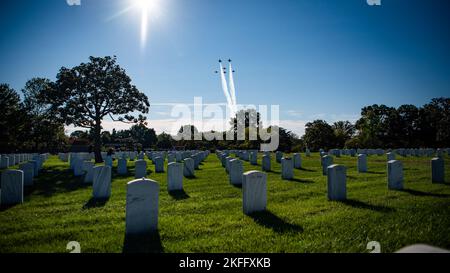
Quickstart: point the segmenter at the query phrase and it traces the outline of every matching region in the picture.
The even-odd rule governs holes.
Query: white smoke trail
[[[232,102],[233,104],[233,108],[235,112],[237,109],[236,92],[235,87],[233,74],[233,70],[231,62],[230,61],[229,68],[229,87],[231,95]]]
[[[230,110],[231,115],[234,117],[235,113],[234,112],[233,102],[231,97],[230,96],[226,80],[225,76],[225,72],[221,63],[220,64],[220,70],[219,72],[221,76],[222,88],[226,98],[228,106]]]

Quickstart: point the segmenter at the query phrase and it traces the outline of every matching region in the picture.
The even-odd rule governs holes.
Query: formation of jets
[[[227,68],[225,67],[223,67],[223,71],[225,75],[227,72]],[[230,59],[228,59],[228,62],[230,63],[233,61]],[[221,59],[217,60],[220,62],[218,63],[222,63],[222,60]],[[220,71],[215,71],[216,74],[220,73],[218,72]],[[237,71],[233,70],[232,72],[234,73]]]

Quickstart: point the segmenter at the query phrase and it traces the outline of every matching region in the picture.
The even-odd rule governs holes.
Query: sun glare
[[[135,3],[137,7],[138,7],[144,11],[144,10],[151,13],[151,12],[156,10],[158,6],[157,0],[134,0]]]
[[[134,7],[140,11],[141,15],[141,48],[145,48],[147,42],[148,30],[149,21],[154,19],[158,17],[159,15],[159,9],[160,7],[159,0],[132,0],[133,6]]]

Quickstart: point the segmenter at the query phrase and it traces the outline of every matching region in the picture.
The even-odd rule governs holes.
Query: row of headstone
[[[346,172],[347,168],[344,166],[335,164],[327,167],[327,191],[328,199],[334,201],[339,201],[346,200],[347,196],[346,176]],[[403,167],[401,162],[396,160],[392,160],[387,162],[387,185],[389,190],[403,190]]]
[[[390,189],[402,189],[403,174],[403,170],[402,163],[396,159],[395,154],[389,151],[386,155],[388,170],[388,184]],[[432,183],[445,183],[445,163],[443,157],[436,157],[431,160]],[[360,173],[365,173],[368,171],[367,162],[367,154],[359,154],[357,160],[357,171]],[[321,160],[323,175],[328,175],[329,168],[333,163],[333,157],[326,155],[321,158]]]
[[[18,170],[7,169],[1,172],[0,205],[12,205],[24,203],[23,202],[24,187],[33,186],[34,179],[38,174],[43,167],[44,162],[48,159],[48,154],[28,154],[23,158],[27,161],[18,160],[19,168]]]
[[[108,165],[94,167],[93,163],[89,161],[84,161],[85,178],[85,182],[88,183],[92,180],[93,186],[93,199],[108,199],[111,195],[111,182],[112,168]],[[167,181],[168,191],[176,191],[183,190],[183,173],[190,177],[194,175],[194,159],[190,158],[186,158],[185,164],[174,162],[168,163],[168,170]],[[147,182],[150,181],[145,178],[147,173],[147,161],[140,159],[135,162],[135,175],[136,181],[141,181]],[[126,167],[126,159],[120,159],[120,162],[125,162]],[[157,162],[160,160],[156,156],[155,161]],[[128,184],[131,185],[135,181],[133,181]],[[127,201],[129,198],[129,194],[127,194]],[[122,167],[124,163],[119,163]],[[183,170],[183,165],[187,166]],[[127,203],[127,208],[131,205]],[[132,189],[129,193],[133,193]],[[129,221],[127,217],[127,225]],[[148,196],[155,196],[151,194]],[[139,185],[139,182],[135,185]],[[153,188],[155,187],[151,186],[149,187]]]
[[[243,164],[240,158],[235,158],[229,155],[229,153],[225,152],[218,151],[217,156],[221,162],[222,166],[229,175],[230,184],[235,185],[242,185],[243,176]],[[281,178],[284,180],[290,180],[294,179],[294,168],[301,169],[301,158],[300,154],[295,154],[293,158],[286,157],[282,157],[280,161],[281,163]],[[265,153],[262,158],[262,171],[269,172],[271,171],[271,157],[270,153]],[[282,155],[281,151],[278,155]]]
[[[253,170],[248,172],[243,173],[243,164],[239,153],[235,154],[237,158],[230,156],[232,154],[228,151],[217,151],[216,153],[222,165],[227,171],[229,174],[229,183],[232,185],[242,185],[243,194],[242,195],[243,213],[248,215],[260,211],[265,211],[267,204],[267,174],[263,172]],[[265,153],[262,158],[262,168],[270,172],[270,163],[271,157],[270,153]]]
[[[444,148],[433,149],[429,148],[411,149],[400,148],[400,149],[389,150],[379,149],[332,149],[328,151],[328,155],[336,157],[340,157],[342,155],[352,156],[353,157],[360,154],[364,154],[369,156],[374,155],[381,156],[390,153],[396,154],[400,155],[404,157],[409,156],[417,156],[417,157],[421,156],[434,157],[432,156],[442,157],[446,152],[450,157],[450,148]],[[324,149],[320,149],[320,153],[324,153]]]
[[[403,190],[403,165],[401,161],[395,160],[395,156],[387,154],[387,176],[388,188],[392,190]],[[341,172],[343,171],[341,167],[337,168],[336,166],[341,166],[339,165],[331,165],[333,162],[333,158],[329,156],[323,156],[322,159],[323,174],[328,176],[328,182],[333,184],[328,186],[329,191],[335,192],[333,187],[338,187],[333,185],[338,185],[345,184],[340,177],[342,176]],[[431,160],[431,179],[432,183],[445,183],[445,166],[443,158],[436,157]],[[358,155],[358,160],[357,164],[358,172],[363,173],[367,172],[367,156],[363,154]],[[341,194],[336,194],[341,197],[345,191],[341,190],[337,190]],[[330,176],[330,171],[331,167],[335,168],[331,177]]]
[[[36,156],[39,154],[3,154],[1,155],[0,156],[0,169],[7,169],[11,167],[16,166],[22,163],[32,160],[34,156]],[[44,155],[42,155],[46,157],[48,156]]]
[[[85,175],[86,184],[92,182],[92,172],[93,164],[91,161],[92,156],[87,153],[68,153],[67,157],[70,164],[70,169],[73,170],[74,176],[81,176]],[[194,169],[198,169],[200,164],[206,159],[209,154],[209,151],[196,151],[195,153],[187,152],[168,153],[168,158],[174,155],[173,158],[169,160],[169,164],[176,161],[172,159],[180,158],[184,159],[184,161],[189,161],[185,165],[185,175],[188,177],[194,177]],[[155,166],[155,173],[164,173],[164,164],[165,152],[153,152],[148,154],[149,158]],[[147,173],[147,162],[143,159],[139,159],[135,161],[135,177],[140,178],[145,177]],[[117,160],[117,171],[119,175],[128,175],[127,164],[127,158],[124,156]],[[107,155],[104,161],[105,166],[113,167],[113,156]],[[143,158],[139,153],[136,158]],[[59,155],[60,159],[66,155]],[[193,165],[189,159],[193,159]],[[192,158],[186,156],[191,154]]]
[[[421,157],[443,157],[446,152],[448,156],[450,156],[450,148],[440,148],[436,149],[428,148],[422,148],[418,149],[418,148],[409,149],[403,148],[399,148],[401,149],[396,149],[392,151],[404,157],[410,156]]]
[[[195,154],[201,154],[202,159],[203,161],[205,156],[209,155],[209,151],[199,151],[193,150],[191,151],[149,151],[145,152],[127,151],[122,151],[116,152],[111,155],[105,152],[101,152],[102,159],[105,161],[108,161],[108,165],[111,165],[111,161],[122,159],[126,159],[132,161],[149,159],[153,162],[157,157],[162,157],[164,161],[169,158],[169,163],[174,161],[181,162],[185,159],[191,157]],[[94,153],[89,153],[81,152],[79,153],[59,153],[58,156],[61,161],[66,162],[70,162],[73,157],[79,158],[83,160],[91,160],[95,158]]]

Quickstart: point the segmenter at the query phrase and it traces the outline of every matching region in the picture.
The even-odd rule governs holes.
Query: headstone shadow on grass
[[[293,178],[287,181],[289,181],[295,182],[302,183],[310,184],[315,183],[313,180],[301,179],[297,178]]]
[[[317,170],[302,168],[301,168],[298,170],[309,172],[317,172]]]
[[[83,210],[86,210],[95,208],[104,207],[109,200],[109,198],[102,198],[100,199],[92,197],[87,203],[83,205]]]
[[[241,184],[230,184],[234,187],[240,189],[242,189],[243,185]]]
[[[134,235],[125,235],[123,250],[123,253],[163,253],[164,251],[159,233],[160,232],[152,232],[154,233],[149,233]]]
[[[0,212],[6,211],[16,206],[17,206],[17,204],[9,205],[2,204],[4,205],[0,205]]]
[[[382,174],[386,174],[386,172],[382,171],[366,171],[367,174],[380,174],[381,175]]]
[[[44,175],[40,174],[34,181],[34,185],[28,188],[24,193],[25,196],[28,196],[32,194],[41,195],[48,197],[50,197],[57,193],[72,192],[81,189],[90,187],[91,185],[83,183],[83,177],[74,177],[70,170],[61,170],[57,172],[49,172]]]
[[[416,196],[434,197],[441,198],[446,198],[450,197],[450,194],[448,194],[432,193],[420,191],[411,189],[402,189],[404,190],[400,190],[400,191]]]
[[[169,195],[174,199],[177,200],[182,200],[190,198],[190,196],[183,190],[175,190],[173,191],[169,191]]]
[[[389,207],[377,205],[370,204],[357,200],[352,199],[349,199],[345,200],[337,201],[339,202],[352,207],[357,208],[365,209],[375,211],[382,212],[386,212],[386,213],[395,211],[395,209]]]
[[[299,232],[299,233],[303,232],[303,227],[302,227],[298,225],[289,223],[267,210],[264,211],[252,213],[248,215],[259,225],[263,226],[263,227],[272,229],[275,233],[280,233]]]

